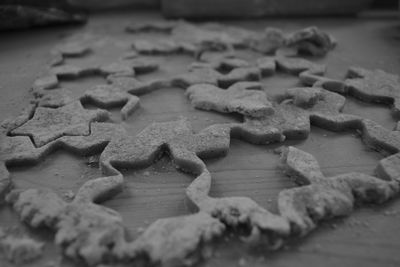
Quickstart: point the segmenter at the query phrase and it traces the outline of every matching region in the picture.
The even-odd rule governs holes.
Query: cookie
[[[397,154],[392,155],[381,160],[375,170],[376,175],[382,179],[389,181],[393,180],[399,182],[400,184],[400,153],[395,153]]]
[[[177,75],[171,79],[171,84],[174,86],[185,89],[192,85],[199,84],[209,84],[218,85],[219,83],[219,79],[221,78],[221,74],[217,71],[213,69],[209,68],[195,68],[186,73]]]
[[[1,132],[5,134],[7,134],[16,128],[22,125],[32,118],[36,109],[37,105],[37,103],[29,103],[20,113],[16,118],[9,118],[5,120],[1,123]]]
[[[57,76],[58,75],[50,74],[39,78],[35,80],[33,86],[32,86],[34,90],[39,89],[39,90],[44,89],[52,89],[57,87],[59,82]]]
[[[273,106],[275,112],[267,116],[256,118],[245,116],[243,123],[235,123],[231,125],[234,132],[237,132],[238,137],[252,143],[263,144],[274,142],[281,142],[286,139],[304,139],[308,137],[310,130],[310,124],[317,124],[321,127],[328,127],[332,129],[341,124],[336,121],[342,115],[340,112],[344,105],[346,99],[342,96],[319,88],[307,87],[302,88],[292,88],[287,90],[287,92],[281,95],[278,100],[279,103]]]
[[[140,55],[135,51],[129,51],[125,53],[119,58],[122,60],[133,59],[138,57]]]
[[[119,134],[123,131],[120,126],[110,123],[98,123],[94,122],[90,124],[90,134],[86,136],[63,136],[40,147],[35,147],[28,136],[5,136],[2,140],[0,152],[1,162],[4,162],[8,166],[15,166],[36,164],[43,160],[45,156],[58,149],[63,149],[76,154],[84,156],[89,156],[101,152],[115,134]],[[6,173],[5,170],[1,173]],[[1,177],[6,177],[5,175]]]
[[[358,125],[359,129],[362,133],[362,138],[365,144],[373,149],[387,154],[387,153],[391,154],[395,153],[400,152],[400,131],[390,131],[385,128],[377,123],[371,120],[367,119],[360,119],[361,125]]]
[[[335,92],[341,94],[345,94],[347,93],[347,89],[344,81],[329,78],[314,74],[309,71],[304,71],[299,74],[299,78],[302,84],[309,86],[320,87],[332,92]]]
[[[179,45],[175,42],[172,40],[163,39],[159,40],[135,40],[132,44],[132,48],[137,52],[140,54],[149,55],[162,55],[173,54],[177,53],[180,49]]]
[[[47,90],[35,90],[34,92],[34,96],[35,96],[38,103],[38,106],[42,107],[46,107],[55,108],[64,106],[72,102],[76,101],[76,98],[70,90],[63,88],[57,88],[59,89]]]
[[[84,43],[84,42],[71,41],[66,43],[65,43],[56,47],[55,50],[59,52],[62,56],[69,57],[79,57],[84,55],[90,52],[91,50],[90,46]]]
[[[335,47],[336,43],[332,36],[327,34],[316,27],[309,27],[287,35],[283,33],[280,29],[272,28],[267,28],[262,32],[254,31],[242,28],[215,23],[194,24],[183,21],[173,22],[155,22],[129,26],[125,29],[129,32],[135,32],[158,31],[170,34],[168,38],[176,42],[190,46],[190,51],[196,51],[195,55],[199,56],[205,51],[233,51],[234,48],[242,49],[247,48],[266,54],[273,54],[279,49],[283,47],[288,47],[296,50],[296,54],[304,54],[316,56],[320,56],[324,55]]]
[[[214,110],[219,112],[230,113],[235,112],[252,117],[262,117],[270,115],[274,112],[272,105],[269,101],[265,92],[261,90],[261,84],[256,82],[238,82],[226,89],[221,89],[213,85],[205,84],[192,85],[186,90],[186,94],[194,107],[206,110]]]
[[[60,79],[77,79],[81,77],[93,75],[101,75],[106,77],[110,75],[117,76],[135,76],[135,73],[142,74],[152,72],[158,69],[158,65],[155,61],[139,58],[132,59],[121,60],[107,64],[99,66],[92,66],[80,67],[66,64],[62,65],[55,66],[50,68],[50,77],[54,78],[54,76]],[[41,86],[40,89],[49,89],[57,86],[53,83],[47,87],[49,88],[43,88],[46,86]],[[38,83],[42,84],[46,82],[43,77],[41,80],[37,81]]]
[[[51,66],[56,66],[61,64],[64,63],[64,58],[62,54],[58,51],[52,51],[51,54],[51,58],[49,64]]]
[[[189,70],[193,70],[199,68],[204,68],[213,69],[225,75],[236,75],[234,69],[252,70],[254,74],[254,80],[258,80],[261,76],[264,77],[270,76],[275,73],[276,67],[276,59],[273,57],[263,57],[259,58],[253,63],[247,61],[230,54],[225,54],[221,56],[214,57],[208,60],[201,60],[193,63],[189,65]],[[235,71],[238,72],[244,72],[242,71]]]
[[[317,74],[322,76],[325,72],[326,71],[326,67],[325,65],[317,64],[307,60],[300,58],[278,57],[280,58],[276,58],[276,63],[278,70],[280,70],[288,73],[297,75],[305,71],[308,71],[308,73]]]
[[[281,47],[285,45],[285,36],[282,30],[275,28],[271,27],[267,27],[264,31],[258,34],[257,37],[250,39],[249,44],[248,43],[249,48],[255,51],[265,54],[275,54],[276,51]]]
[[[134,33],[149,32],[162,32],[169,33],[176,26],[177,22],[175,21],[150,21],[148,22],[138,22],[132,23],[126,26],[125,30],[128,32]]]
[[[195,47],[190,45],[175,41],[171,39],[163,39],[159,40],[154,40],[150,41],[146,40],[136,40],[132,43],[132,47],[137,53],[145,55],[160,55],[181,54],[185,54],[194,55],[196,51]]]
[[[276,62],[275,58],[271,57],[261,57],[256,60],[256,66],[260,69],[261,73],[262,76],[265,77],[273,75],[275,72],[277,67],[276,66]]]
[[[98,71],[100,74],[107,77],[108,75],[127,76],[135,76],[135,73],[134,69],[130,63],[126,61],[117,61],[119,62],[115,62],[101,66],[100,67]]]
[[[129,60],[124,60],[123,62],[129,65],[134,70],[136,74],[143,74],[153,72],[159,69],[159,64],[154,60],[137,57]]]
[[[217,79],[217,85],[223,88],[227,88],[232,85],[238,82],[245,81],[261,81],[261,72],[259,68],[250,66],[246,67],[236,67],[234,64],[243,65],[244,61],[237,59],[238,61],[233,62],[233,58],[232,57],[230,62],[223,67],[225,68],[218,68],[214,70],[215,68],[211,65],[208,66],[207,64],[202,65],[194,63],[190,66],[189,70],[190,70],[186,77],[194,76],[193,78],[197,77],[201,77],[202,80],[204,76],[208,76],[210,80],[204,83],[214,84],[214,80]],[[224,71],[229,70],[228,73]]]
[[[255,67],[243,67],[239,68],[236,68],[227,73],[219,76],[221,77],[218,80],[218,85],[223,88],[227,88],[232,85],[233,85],[238,82],[245,81],[260,81],[261,79],[261,73],[259,69]]]
[[[349,94],[364,101],[393,105],[393,111],[396,116],[400,114],[400,79],[398,75],[391,74],[380,70],[369,70],[357,67],[353,67],[348,70],[347,77],[345,81],[346,87]]]
[[[270,76],[277,71],[285,72],[294,75],[298,75],[303,83],[308,86],[312,86],[317,81],[324,79],[329,80],[323,76],[326,70],[326,66],[324,65],[315,63],[302,58],[294,57],[277,57],[267,56],[258,58],[255,62],[249,62],[229,54],[222,56],[205,61],[204,60],[195,62],[188,66],[190,70],[201,68],[215,69],[221,73],[221,80],[222,82],[230,76],[239,75],[238,80],[250,79],[245,77],[244,71],[251,71],[253,76],[252,80],[257,80],[261,78]],[[338,86],[329,81],[324,82],[330,87]],[[344,87],[343,83],[340,84]]]
[[[224,54],[221,56],[215,56],[208,60],[204,60],[200,59],[200,61],[194,62],[193,63],[189,65],[189,70],[197,68],[211,68],[221,72],[230,71],[236,68],[242,68],[251,67],[251,64],[247,61],[229,54]]]
[[[175,87],[185,89],[192,85],[197,84],[204,84],[202,83],[218,85],[221,74],[213,69],[205,68],[196,68],[186,73],[176,75],[170,78],[160,79],[155,79],[144,81],[139,80],[135,78],[125,77],[121,77],[109,76],[107,79],[110,84],[118,87],[134,95],[142,95],[162,88]]]
[[[89,123],[95,121],[103,121],[109,118],[108,112],[101,110],[85,110],[79,101],[76,101],[72,103],[56,109],[40,107],[37,108],[32,118],[24,124],[11,131],[11,135],[23,135],[30,136],[34,142],[36,146],[41,146],[64,135],[89,135]]]
[[[131,77],[127,77],[109,76],[107,79],[108,83],[134,95],[140,95],[144,94],[163,88],[170,87],[171,83],[169,79],[157,79],[145,81],[141,81],[135,78]]]
[[[122,90],[118,87],[110,85],[98,85],[90,90],[86,91],[81,99],[85,103],[89,102],[99,107],[103,108],[107,108],[124,105],[121,110],[122,119],[126,119],[129,115],[139,107],[139,98],[136,96],[127,93]]]
[[[64,65],[60,65],[52,67],[51,66],[50,73],[54,75],[59,79],[76,79],[81,77],[90,75],[94,75],[98,73],[98,67],[80,67],[72,65],[62,64]]]
[[[43,107],[58,108],[69,104],[76,101],[79,101],[83,104],[92,104],[101,108],[111,108],[121,106],[123,106],[121,110],[121,115],[123,120],[127,119],[128,116],[139,107],[139,97],[127,93],[118,86],[104,84],[100,84],[91,89],[85,91],[82,96],[76,97],[70,90],[63,88],[48,90],[35,91],[35,95],[38,106]],[[118,78],[125,78],[122,76]]]

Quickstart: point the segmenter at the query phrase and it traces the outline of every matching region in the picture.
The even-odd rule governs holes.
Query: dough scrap
[[[225,231],[225,225],[205,212],[200,212],[195,214],[184,216],[161,219],[159,219],[149,226],[142,235],[131,244],[131,249],[138,254],[145,253],[152,259],[157,259],[156,263],[160,264],[160,266],[190,266],[199,261],[204,253],[200,253],[204,245],[210,242],[217,237],[221,236]]]
[[[305,54],[315,56],[323,56],[325,55],[336,46],[336,42],[333,37],[326,33],[320,30],[318,27],[312,26],[313,27],[308,27],[288,35],[285,39],[285,44],[290,47],[295,47],[299,54]]]
[[[318,221],[332,217],[348,215],[352,212],[355,202],[372,203],[382,203],[398,194],[399,190],[399,182],[394,180],[386,181],[375,177],[360,173],[348,173],[339,175],[332,177],[325,177],[322,173],[318,163],[315,158],[311,155],[294,147],[288,147],[282,155],[282,160],[285,172],[289,177],[293,178],[296,183],[303,186],[291,189],[286,189],[280,192],[278,198],[278,205],[280,213],[292,223],[292,231],[304,235],[315,228]]]
[[[25,236],[19,236],[11,234],[7,234],[0,228],[0,250],[5,257],[8,261],[18,265],[33,261],[41,257],[43,253],[44,243],[35,240],[29,237]]]
[[[24,124],[10,131],[12,135],[24,135],[32,137],[35,145],[39,147],[64,135],[89,135],[89,123],[95,121],[103,121],[109,119],[109,113],[104,110],[85,110],[79,101],[76,101],[56,109],[40,107],[37,108],[32,118]]]
[[[186,91],[186,94],[194,107],[199,109],[210,110],[227,113],[235,112],[252,117],[261,117],[269,115],[274,112],[272,105],[269,101],[265,92],[261,90],[263,86],[257,82],[239,82],[232,85],[227,89],[221,89],[213,85],[205,84],[199,84],[190,86]]]
[[[253,38],[249,43],[249,48],[250,48],[255,51],[265,54],[275,54],[277,50],[285,45],[285,40],[286,38],[284,33],[279,29],[271,27],[267,27],[264,31],[257,36],[257,38]]]
[[[86,263],[92,266],[98,263],[114,251],[119,251],[125,243],[124,234],[124,229],[122,225],[122,220],[119,214],[112,210],[94,203],[74,201],[67,203],[56,194],[50,191],[35,189],[29,189],[22,192],[12,191],[7,197],[7,201],[11,203],[14,209],[26,223],[33,227],[46,227],[56,230],[55,243],[63,248],[65,255],[77,259],[83,258]]]

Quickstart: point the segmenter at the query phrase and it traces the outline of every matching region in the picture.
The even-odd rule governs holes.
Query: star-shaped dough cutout
[[[122,119],[124,120],[139,107],[139,98],[126,92],[118,86],[106,84],[100,84],[84,92],[82,96],[76,98],[70,90],[63,88],[48,90],[35,90],[34,94],[40,107],[47,107],[56,108],[64,106],[78,100],[85,104],[90,103],[101,108],[109,108],[122,106],[121,113]],[[117,77],[120,78],[128,78],[126,77]]]
[[[273,106],[275,112],[267,116],[257,118],[246,116],[243,123],[238,123],[232,124],[233,129],[240,133],[240,138],[244,139],[250,142],[258,144],[262,144],[274,142],[280,142],[286,139],[304,139],[308,137],[310,130],[310,124],[318,124],[320,120],[327,118],[330,120],[334,117],[341,115],[340,111],[343,107],[346,99],[342,96],[320,88],[306,87],[294,88],[289,89],[278,99],[280,103]]]
[[[222,89],[210,84],[204,84],[192,85],[186,90],[186,94],[190,100],[192,105],[198,109],[211,110],[227,113],[235,112],[252,117],[262,117],[270,115],[274,112],[272,105],[267,98],[266,94],[262,89],[261,84],[257,82],[239,82],[234,84],[227,89]]]
[[[368,146],[376,150],[391,154],[396,153],[400,151],[400,132],[388,130],[375,122],[361,117],[350,114],[340,113],[345,103],[345,97],[318,87],[304,87],[302,88],[294,88],[288,89],[286,93],[280,96],[279,103],[273,106],[275,111],[272,115],[259,118],[252,118],[245,115],[243,123],[237,123],[225,124],[225,127],[230,128],[230,133],[232,137],[242,139],[248,142],[258,144],[264,144],[274,142],[281,142],[286,139],[303,139],[307,138],[310,132],[310,124],[327,130],[339,132],[341,131],[356,130],[360,132],[363,142]]]
[[[121,110],[121,115],[123,120],[127,119],[127,117],[139,107],[139,98],[136,96],[127,93],[118,87],[110,85],[98,85],[95,87],[85,92],[84,96],[80,99],[84,102],[90,102],[102,108],[108,108],[116,106],[123,106]]]
[[[393,105],[393,110],[396,115],[400,115],[400,76],[385,72],[381,70],[369,70],[357,67],[353,67],[349,69],[345,83],[347,89],[347,93],[368,102],[372,102],[383,103]]]
[[[107,111],[99,109],[95,110],[88,110],[84,109],[80,102],[77,101],[56,109],[40,107],[36,108],[33,118],[11,132],[12,135],[23,135],[30,136],[33,140],[34,144],[38,147],[42,146],[62,136],[71,135],[90,135],[89,123],[96,121],[104,121],[109,119],[109,114]]]

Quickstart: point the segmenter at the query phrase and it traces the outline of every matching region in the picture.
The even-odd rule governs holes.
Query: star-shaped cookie
[[[345,83],[348,93],[349,94],[368,102],[373,102],[393,105],[393,111],[398,115],[400,115],[400,77],[397,75],[391,74],[381,70],[369,70],[357,67],[353,67],[349,69]]]
[[[98,109],[96,110],[88,110],[84,109],[80,102],[77,101],[56,109],[40,107],[36,109],[33,118],[11,132],[12,135],[23,135],[30,136],[37,147],[42,146],[62,136],[69,135],[89,135],[89,123],[96,121],[103,121],[109,119],[109,114],[107,111]]]
[[[210,84],[204,84],[192,85],[186,90],[186,94],[190,100],[192,105],[197,108],[207,110],[213,110],[226,113],[236,112],[251,117],[263,117],[272,114],[274,111],[271,104],[267,98],[266,93],[262,90],[260,82],[239,82],[232,85],[227,89],[222,89]]]

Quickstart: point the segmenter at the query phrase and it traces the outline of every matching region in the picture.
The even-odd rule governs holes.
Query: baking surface
[[[291,242],[280,252],[269,252],[248,247],[234,238],[227,237],[219,242],[214,257],[199,266],[357,266],[400,266],[400,199],[395,199],[382,206],[365,207],[358,209],[349,217],[332,220],[324,223],[307,237]],[[280,190],[295,185],[276,168],[279,157],[273,150],[282,145],[293,145],[316,156],[326,176],[355,171],[371,174],[383,155],[370,150],[364,145],[356,132],[335,133],[313,127],[307,140],[264,146],[256,146],[237,140],[232,140],[228,156],[205,161],[213,177],[212,196],[247,196],[276,213],[276,198]],[[129,42],[140,36],[124,33],[124,27],[128,22],[161,19],[156,13],[107,13],[93,16],[86,26],[75,28],[51,28],[21,32],[0,34],[0,120],[17,115],[30,99],[29,89],[36,77],[45,72],[50,59],[49,50],[73,34],[88,32],[109,37],[88,57],[66,60],[77,65],[95,61],[107,62],[120,56],[128,50]],[[238,21],[224,21],[230,24],[260,30],[268,26],[278,27],[286,32],[314,25],[331,34],[337,39],[339,45],[324,58],[315,60],[328,65],[327,77],[342,78],[349,66],[356,65],[366,68],[379,68],[391,73],[400,74],[400,21],[347,18],[334,19],[309,19]],[[133,239],[155,219],[191,213],[191,208],[186,201],[184,191],[194,177],[175,170],[170,160],[166,157],[147,169],[124,171],[126,186],[124,192],[103,204],[120,212]],[[70,190],[74,191],[88,179],[100,177],[100,171],[91,163],[94,159],[77,157],[63,151],[57,151],[35,166],[27,166],[10,169],[16,188],[50,188],[61,194]],[[241,120],[240,116],[194,110],[180,88],[165,88],[140,97],[142,106],[128,118],[125,126],[133,136],[153,121],[168,121],[183,116],[188,117],[196,131],[215,123]],[[360,115],[374,120],[390,130],[397,124],[388,107],[363,103],[349,97],[343,112]],[[187,56],[153,56],[161,65],[159,72],[138,76],[143,80],[185,72],[187,65],[194,60]],[[34,237],[47,242],[44,257],[26,266],[44,266],[50,262],[59,263],[58,249],[51,244],[52,236],[44,229],[39,231],[30,231]],[[273,95],[298,84],[297,77],[283,74],[263,79],[267,93]],[[94,85],[104,83],[103,78],[85,78],[60,84],[76,93],[82,92]],[[27,230],[8,207],[0,205],[0,227],[12,226]],[[239,55],[253,60],[258,54],[240,51]],[[119,109],[111,110],[115,120],[119,122]],[[76,266],[72,263],[64,260],[60,266]]]

